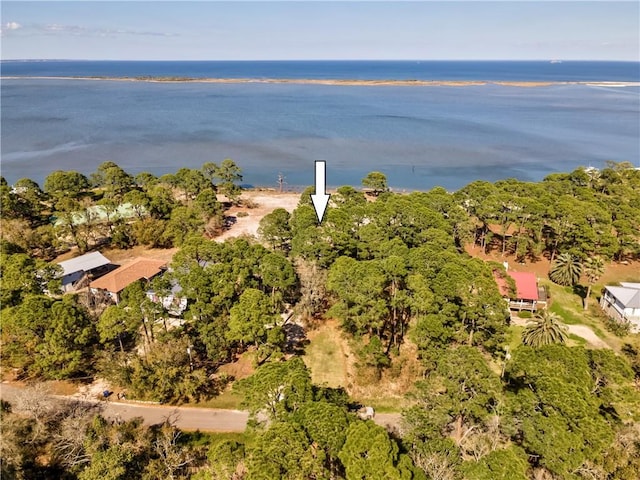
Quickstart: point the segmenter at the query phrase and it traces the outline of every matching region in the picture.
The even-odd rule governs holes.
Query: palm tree
[[[549,274],[550,279],[555,283],[565,286],[572,286],[576,284],[581,276],[582,266],[578,259],[567,253],[558,255],[552,265]]]
[[[524,345],[535,347],[539,347],[555,343],[564,344],[568,338],[567,333],[567,327],[561,323],[561,317],[555,313],[545,309],[538,312],[533,320],[525,328],[522,334],[522,341]]]
[[[599,278],[603,275],[605,267],[603,259],[600,257],[596,256],[587,258],[583,265],[584,271],[588,282],[586,295],[584,301],[584,310],[587,310],[588,305],[588,301],[591,291],[592,286],[597,282]]]

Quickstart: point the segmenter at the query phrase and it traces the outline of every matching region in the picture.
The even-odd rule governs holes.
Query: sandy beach
[[[304,79],[270,78],[259,79],[253,78],[211,78],[169,77],[116,77],[90,76],[86,77],[78,76],[0,76],[0,80],[21,80],[28,79],[51,80],[72,80],[95,81],[164,83],[231,84],[243,84],[247,83],[262,84],[288,84],[311,85],[344,86],[433,86],[458,87],[496,85],[510,87],[544,87],[558,85],[617,86],[615,87],[634,86],[640,86],[640,82],[580,82],[576,81],[558,82],[530,81],[494,81],[486,80],[476,81],[416,80],[372,80],[350,79]]]

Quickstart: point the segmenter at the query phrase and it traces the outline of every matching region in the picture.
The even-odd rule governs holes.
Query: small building
[[[629,322],[633,331],[637,332],[640,331],[640,283],[621,282],[619,286],[605,286],[600,302],[601,307],[608,316],[617,321],[622,322]]]
[[[166,261],[143,258],[137,258],[128,264],[120,267],[98,279],[90,283],[90,289],[93,294],[107,294],[117,304],[120,299],[120,293],[129,285],[137,281],[142,280],[149,281],[166,269]]]
[[[90,278],[96,278],[107,273],[113,266],[110,261],[99,252],[91,252],[69,260],[61,261],[56,264],[63,268],[62,279],[62,288],[63,292],[69,292],[86,285]]]
[[[533,312],[540,308],[545,308],[547,303],[546,291],[542,287],[538,286],[537,278],[534,273],[524,272],[507,271],[506,274],[513,279],[516,289],[515,294],[511,293],[509,286],[506,280],[496,272],[494,276],[499,288],[501,294],[508,300],[510,309],[519,311],[526,310]]]
[[[186,310],[188,302],[186,298],[181,295],[182,288],[175,280],[171,282],[171,289],[163,295],[158,292],[155,292],[151,290],[146,292],[147,297],[152,301],[161,304],[170,315],[178,317]]]

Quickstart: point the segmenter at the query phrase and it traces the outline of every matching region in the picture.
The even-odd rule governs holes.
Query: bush
[[[239,218],[241,218],[249,216],[248,212],[241,211],[236,214],[236,216]]]
[[[118,248],[123,249],[127,249],[131,247],[135,242],[131,235],[131,229],[128,224],[123,224],[115,227],[112,235],[111,240],[112,245]]]
[[[617,321],[608,317],[603,319],[603,321],[606,329],[610,332],[619,337],[623,337],[629,334],[631,330],[631,325],[629,321]]]
[[[528,311],[522,311],[518,313],[519,318],[528,319],[532,318],[532,312]]]

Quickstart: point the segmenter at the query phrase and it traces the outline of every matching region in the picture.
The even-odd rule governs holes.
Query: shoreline
[[[303,79],[269,78],[262,79],[250,78],[218,78],[164,77],[118,77],[96,76],[0,76],[0,80],[69,80],[92,81],[133,82],[159,83],[238,84],[284,84],[307,85],[346,86],[433,86],[450,87],[483,86],[489,85],[524,88],[573,85],[612,87],[640,86],[640,82],[596,81],[509,81],[487,80],[370,80],[348,79]]]

